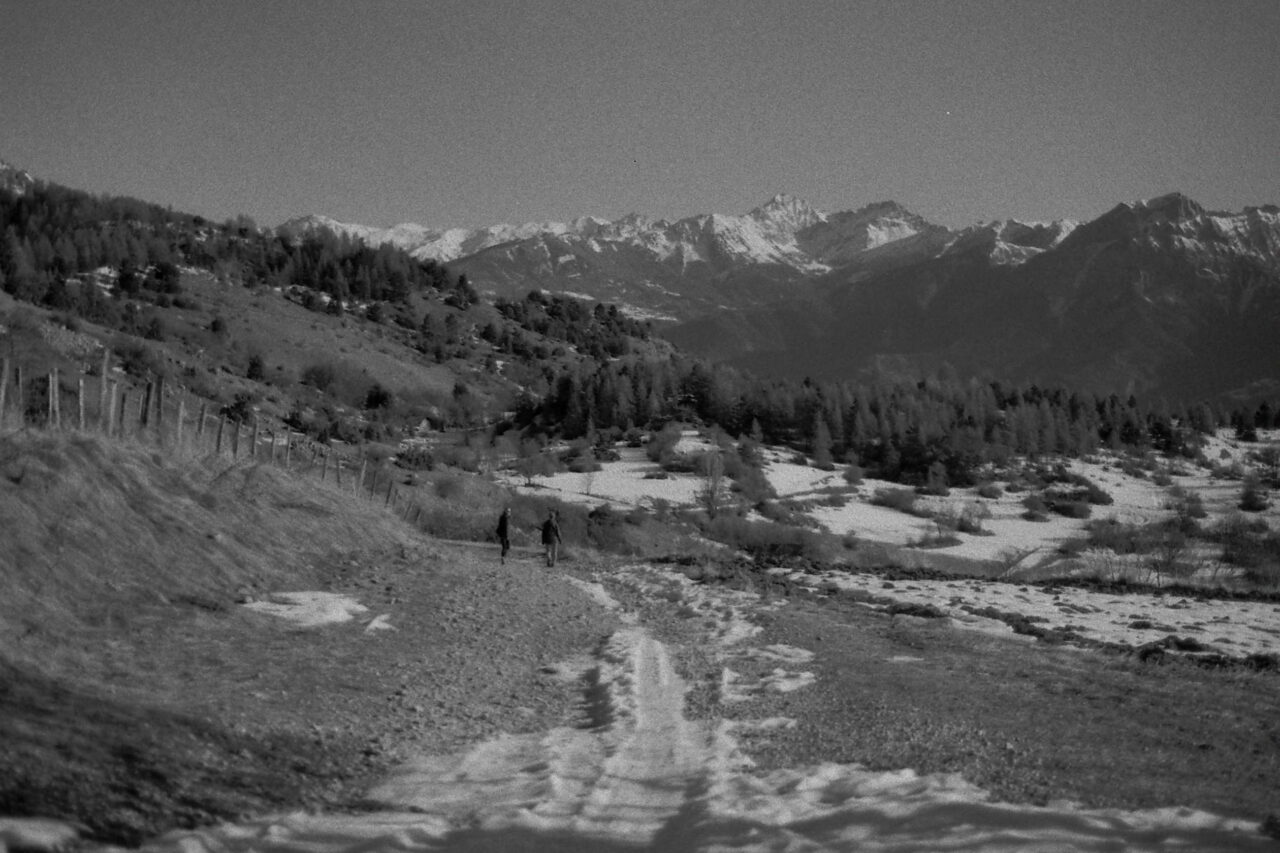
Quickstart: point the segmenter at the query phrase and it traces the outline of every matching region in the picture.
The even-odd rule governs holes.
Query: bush
[[[766,561],[776,561],[791,558],[822,559],[822,538],[820,534],[803,528],[769,522],[749,521],[738,517],[721,515],[710,522],[705,532],[708,537]]]
[[[1280,533],[1273,533],[1262,519],[1250,519],[1237,513],[1228,517],[1210,531],[1209,538],[1220,543],[1223,548],[1222,558],[1223,562],[1249,569],[1265,570],[1267,564],[1280,563]]]
[[[1054,500],[1049,503],[1050,510],[1067,518],[1080,519],[1090,518],[1092,508],[1088,502],[1076,500]]]
[[[1240,500],[1238,505],[1241,510],[1247,512],[1259,512],[1268,508],[1269,504],[1265,491],[1261,487],[1260,480],[1256,474],[1248,474],[1243,482]]]
[[[962,540],[953,533],[940,527],[937,532],[924,535],[907,543],[908,547],[927,549],[948,547],[961,544]]]
[[[375,382],[367,391],[364,402],[364,408],[370,410],[391,408],[394,403],[394,395],[392,391],[388,389],[380,383]]]
[[[596,472],[602,470],[602,464],[593,457],[589,456],[579,456],[569,461],[568,466],[568,470],[573,473],[587,473]]]
[[[1025,496],[1021,502],[1026,511],[1021,516],[1024,520],[1033,521],[1047,521],[1048,506],[1042,497],[1038,495],[1033,494]]]
[[[336,369],[331,363],[317,363],[304,368],[301,374],[300,380],[303,384],[308,385],[322,392],[329,390],[333,385],[336,378]]]
[[[988,482],[980,485],[977,490],[977,494],[981,497],[987,499],[997,499],[1001,497],[1003,492],[999,485]]]
[[[624,525],[630,521],[630,517],[625,517],[616,512],[609,505],[605,504],[592,509],[587,515],[586,532],[587,540],[596,548],[617,553],[628,553],[634,550],[627,539]]]
[[[865,474],[864,469],[856,464],[851,464],[846,467],[843,473],[844,480],[850,485],[860,485],[863,481]]]
[[[874,505],[895,509],[902,512],[914,515],[918,514],[916,507],[918,496],[913,490],[902,488],[878,488],[869,502]]]
[[[1089,547],[1110,550],[1118,554],[1147,554],[1153,552],[1163,539],[1168,530],[1158,525],[1141,526],[1122,523],[1113,517],[1105,519],[1093,521],[1086,526]]]
[[[437,448],[435,459],[438,463],[457,468],[470,473],[478,473],[481,461],[480,453],[470,447],[454,445],[456,446],[444,446]]]
[[[649,439],[645,446],[647,457],[652,461],[661,465],[674,454],[674,448],[680,440],[682,431],[680,425],[674,422],[669,422],[659,431],[650,434]]]
[[[767,477],[761,469],[743,460],[738,454],[722,454],[724,476],[732,481],[732,489],[740,495],[747,504],[754,505],[776,497],[776,492]]]
[[[396,464],[411,471],[429,471],[434,469],[435,462],[434,455],[427,445],[415,444],[405,448],[396,455]]]
[[[258,353],[254,353],[249,356],[246,372],[246,378],[252,381],[262,382],[265,378],[265,364],[262,355]]]
[[[1188,535],[1193,535],[1199,532],[1198,519],[1206,518],[1207,514],[1201,496],[1197,493],[1187,491],[1179,487],[1174,487],[1170,492],[1169,500],[1165,503],[1165,507],[1174,513],[1174,523],[1178,530]]]

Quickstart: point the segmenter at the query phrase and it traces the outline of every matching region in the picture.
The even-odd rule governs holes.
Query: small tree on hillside
[[[715,519],[723,504],[726,494],[723,459],[719,450],[712,450],[704,454],[702,460],[702,468],[704,479],[703,484],[697,494],[698,503],[707,511],[709,518]]]
[[[524,478],[526,486],[532,486],[534,477],[541,476],[546,476],[554,472],[554,465],[552,461],[545,453],[542,447],[536,440],[528,439],[520,444],[519,456],[515,464],[516,471]]]
[[[1251,473],[1245,477],[1242,485],[1241,498],[1239,504],[1240,509],[1247,512],[1258,512],[1266,509],[1268,505],[1267,496],[1261,486],[1260,478],[1255,474]]]
[[[834,464],[832,456],[832,441],[829,428],[820,412],[815,415],[815,420],[811,450],[812,462],[813,466],[822,470],[834,470]]]

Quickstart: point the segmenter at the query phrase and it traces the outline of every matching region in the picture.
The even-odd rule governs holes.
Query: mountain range
[[[713,310],[768,304],[788,286],[802,286],[818,274],[828,273],[872,249],[907,238],[946,232],[890,201],[852,211],[829,215],[792,196],[780,195],[743,215],[704,214],[672,221],[647,219],[634,213],[613,222],[588,216],[568,223],[543,223],[437,230],[410,224],[380,230],[315,216],[293,219],[280,228],[293,235],[321,229],[373,243],[391,243],[420,258],[433,257],[468,275],[481,290],[504,296],[522,295],[533,289],[567,292],[617,304],[633,315],[668,321],[688,320]]]
[[[1280,208],[1270,205],[1229,213],[1208,211],[1188,197],[1176,193],[1118,206],[1092,221],[1033,223],[1003,220],[955,230],[931,223],[890,200],[843,212],[825,213],[792,196],[780,195],[743,215],[708,214],[670,221],[639,217],[439,231],[411,225],[373,229],[310,216],[281,226],[295,234],[320,227],[371,242],[392,242],[418,256],[447,260],[480,290],[511,297],[539,289],[614,303],[633,315],[658,319],[662,333],[687,351],[773,375],[835,378],[873,371],[914,377],[942,369],[1019,381],[1066,384],[1095,391],[1152,394],[1182,399],[1219,396],[1251,398],[1280,392]]]

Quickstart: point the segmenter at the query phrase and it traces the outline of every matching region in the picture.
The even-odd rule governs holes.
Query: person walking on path
[[[546,521],[542,524],[541,537],[545,550],[548,567],[554,567],[558,554],[558,546],[561,541],[561,534],[558,522],[558,515],[555,510],[551,510]]]
[[[496,534],[501,547],[500,563],[505,564],[505,558],[510,549],[510,508],[506,507],[501,514],[498,522]]]

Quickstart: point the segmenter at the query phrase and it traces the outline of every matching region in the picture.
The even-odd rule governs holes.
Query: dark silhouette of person
[[[551,510],[541,529],[541,537],[545,552],[548,567],[554,567],[558,554],[558,547],[561,541],[561,533],[558,521],[558,515],[555,510]]]
[[[508,507],[503,510],[498,521],[496,534],[501,547],[500,562],[505,565],[505,558],[510,549],[510,508]]]

